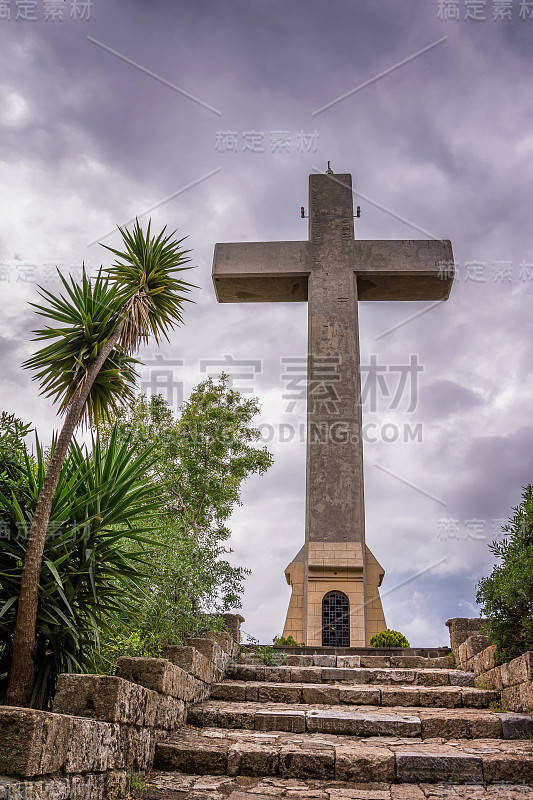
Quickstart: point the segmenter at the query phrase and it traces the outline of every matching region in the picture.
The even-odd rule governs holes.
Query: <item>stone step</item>
[[[254,681],[284,683],[319,683],[338,682],[357,684],[412,685],[425,686],[475,686],[473,673],[450,669],[416,669],[336,667],[299,667],[254,665],[234,663],[229,666],[227,677],[239,681]]]
[[[322,733],[361,737],[396,736],[412,738],[451,740],[458,739],[516,739],[533,736],[533,717],[528,715],[497,713],[485,710],[461,709],[427,709],[412,707],[395,707],[383,711],[370,706],[347,710],[345,706],[330,705],[318,707],[310,704],[292,705],[280,703],[235,703],[220,701],[208,701],[189,709],[187,723],[196,727],[266,731],[282,731],[294,733]]]
[[[392,737],[366,739],[324,734],[298,734],[286,732],[274,733],[225,729],[189,729],[183,730],[156,746],[155,769],[199,775],[217,775],[261,777],[279,777],[285,779],[353,781],[389,784],[397,783],[460,784],[533,784],[533,741],[480,740],[457,740],[443,744],[442,740],[424,741],[410,738]]]
[[[347,668],[348,667],[401,668],[409,668],[448,669],[453,667],[453,657],[450,653],[433,657],[423,656],[419,654],[405,654],[400,647],[395,651],[380,650],[380,654],[373,654],[363,649],[357,654],[353,651],[348,654],[333,654],[321,653],[309,654],[286,652],[282,648],[267,654],[267,658],[271,658],[273,665],[282,666],[281,665],[306,667],[315,666]],[[252,650],[240,654],[239,663],[248,664],[263,664],[265,655]]]
[[[411,706],[453,708],[487,708],[492,704],[497,704],[500,699],[500,693],[494,690],[485,690],[462,686],[399,686],[363,685],[296,683],[246,682],[231,680],[215,684],[211,690],[211,699],[238,702],[266,702],[363,705],[384,706]]]
[[[396,784],[371,782],[301,779],[290,778],[213,775],[198,775],[175,772],[157,771],[150,774],[146,779],[150,787],[150,797],[171,798],[194,798],[200,800],[253,800],[292,798],[303,800],[428,800],[475,800],[533,800],[533,788],[522,785],[483,785],[479,784],[459,785],[456,781],[437,784]]]

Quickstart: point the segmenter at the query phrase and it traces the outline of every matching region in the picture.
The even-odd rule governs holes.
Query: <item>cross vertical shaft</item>
[[[351,607],[352,641],[356,633],[366,639],[364,604],[364,517],[362,420],[360,400],[360,367],[357,284],[353,266],[354,217],[351,175],[311,175],[309,185],[309,234],[312,268],[308,281],[308,335],[306,545],[304,588],[304,614],[305,640],[309,642],[321,637],[322,617],[321,601],[325,582],[340,576],[352,582],[358,577],[361,591],[359,609]]]

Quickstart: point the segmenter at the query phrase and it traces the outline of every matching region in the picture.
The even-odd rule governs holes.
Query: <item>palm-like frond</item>
[[[71,276],[69,282],[59,273],[65,292],[58,297],[40,287],[40,294],[46,304],[32,304],[39,314],[56,324],[34,332],[36,341],[52,341],[25,362],[24,367],[36,370],[35,380],[40,382],[41,392],[60,402],[60,410],[64,412],[84,383],[88,370],[119,325],[123,315],[124,295],[119,295],[118,288],[100,273],[92,283],[84,270],[81,283],[76,285]],[[85,410],[86,416],[92,423],[103,418],[109,418],[122,402],[133,398],[136,373],[133,365],[138,362],[118,346],[113,349],[97,375],[91,388]]]
[[[97,438],[88,454],[74,442],[62,470],[47,531],[42,570],[39,581],[39,603],[37,621],[37,657],[34,702],[40,708],[47,706],[59,672],[92,670],[97,656],[99,635],[126,613],[134,624],[138,596],[146,591],[153,566],[148,563],[145,552],[148,543],[152,550],[157,544],[148,538],[149,529],[142,527],[151,513],[159,509],[162,502],[156,495],[148,473],[154,459],[153,448],[139,453],[127,442],[119,442],[114,430],[107,448],[103,448]],[[8,496],[0,491],[0,522],[2,533],[0,541],[0,695],[11,658],[11,643],[22,569],[32,517],[46,471],[46,463],[41,446],[37,440],[35,466],[26,454],[25,475],[28,488],[28,502],[19,502],[14,494]]]
[[[193,267],[183,266],[191,260],[187,255],[190,251],[182,248],[182,243],[186,237],[178,240],[173,239],[175,231],[165,237],[166,226],[157,236],[151,236],[151,220],[145,234],[137,219],[131,232],[118,226],[125,246],[125,251],[102,245],[116,256],[116,262],[105,271],[118,288],[128,314],[122,331],[121,342],[126,352],[134,351],[142,340],[146,342],[152,333],[158,343],[162,335],[168,340],[168,331],[182,322],[182,310],[184,302],[191,301],[185,295],[195,286],[177,275]]]

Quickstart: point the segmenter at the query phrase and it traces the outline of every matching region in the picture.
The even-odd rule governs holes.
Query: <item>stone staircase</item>
[[[533,798],[533,716],[504,712],[500,707],[499,692],[474,687],[473,674],[450,668],[448,657],[426,658],[419,656],[291,655],[289,666],[271,666],[255,663],[231,663],[226,680],[213,686],[209,700],[188,709],[187,726],[157,745],[150,797],[206,800],[287,797],[318,800],[422,800],[426,798]]]

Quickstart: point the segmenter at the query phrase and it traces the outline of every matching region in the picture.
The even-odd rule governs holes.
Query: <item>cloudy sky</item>
[[[345,0],[193,0],[93,0],[92,4],[63,0],[1,0],[0,5],[1,88],[0,213],[0,407],[34,423],[45,441],[57,424],[55,412],[20,365],[32,350],[30,332],[37,321],[27,301],[36,300],[36,283],[57,288],[54,266],[77,273],[83,261],[92,269],[109,260],[97,241],[119,245],[114,227],[137,216],[189,236],[198,288],[183,325],[163,348],[145,347],[144,390],[158,385],[176,409],[195,384],[225,363],[237,387],[261,397],[263,438],[275,454],[275,465],[266,477],[250,479],[232,523],[235,562],[253,568],[244,599],[245,631],[266,643],[282,630],[289,594],[283,571],[304,541],[305,443],[299,432],[306,419],[300,392],[287,384],[287,358],[306,358],[306,304],[217,305],[212,288],[211,265],[215,242],[307,239],[307,221],[300,219],[300,206],[307,206],[308,174],[327,168],[351,173],[362,214],[355,227],[360,239],[450,238],[458,274],[448,303],[360,303],[360,329],[365,405],[365,479],[367,542],[387,572],[382,588],[387,623],[421,647],[447,643],[446,618],[476,615],[476,583],[493,565],[488,545],[533,476],[532,376],[533,354],[533,247],[531,230],[533,1]],[[373,363],[381,380],[372,380]]]

